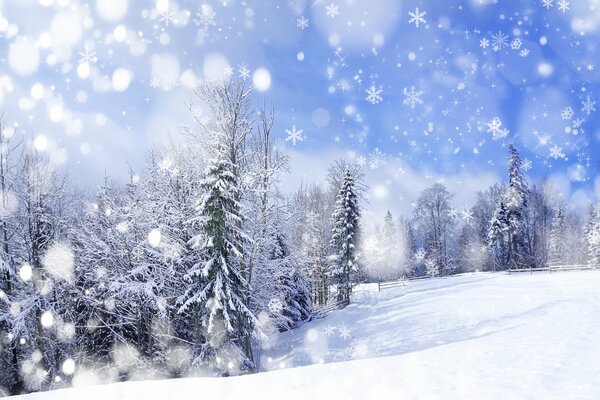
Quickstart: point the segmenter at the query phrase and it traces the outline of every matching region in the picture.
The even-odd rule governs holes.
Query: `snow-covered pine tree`
[[[186,273],[185,278],[190,285],[180,299],[180,313],[189,313],[200,316],[207,335],[209,349],[216,368],[222,370],[232,369],[245,370],[254,368],[252,345],[253,332],[258,323],[257,319],[248,306],[248,291],[247,282],[242,269],[244,243],[247,239],[240,227],[243,220],[238,199],[239,185],[231,164],[221,152],[217,151],[216,157],[209,161],[201,187],[205,193],[197,204],[197,217],[190,222],[198,224],[200,233],[192,238],[193,247],[202,253],[203,259]]]
[[[352,283],[359,271],[358,256],[358,245],[360,229],[360,212],[353,174],[349,169],[346,169],[337,197],[335,210],[332,217],[333,221],[333,233],[330,245],[334,252],[331,258],[330,274],[337,287],[338,300],[349,300],[352,287]]]
[[[600,203],[591,206],[586,226],[585,233],[587,248],[587,259],[589,265],[595,268],[600,268]]]
[[[524,222],[526,209],[528,205],[529,191],[528,184],[521,170],[523,162],[519,154],[514,145],[509,144],[508,166],[509,179],[508,184],[508,188],[503,197],[504,202],[506,209],[506,221],[508,225],[506,228],[507,236],[507,265],[510,267],[517,267],[526,265],[531,261],[525,241],[524,229],[526,228]]]
[[[507,232],[509,224],[508,220],[507,211],[504,201],[501,200],[490,223],[488,238],[488,243],[492,260],[493,269],[505,269],[507,260]]]
[[[277,229],[273,239],[270,251],[269,263],[273,272],[277,290],[276,296],[270,300],[269,310],[271,314],[275,314],[276,323],[280,330],[286,330],[294,328],[300,323],[308,319],[312,313],[312,304],[308,280],[301,270],[299,265],[291,254],[285,235],[281,229]]]
[[[567,230],[563,206],[559,205],[554,217],[552,224],[552,228],[550,236],[550,248],[549,261],[551,265],[565,265],[567,253],[566,249],[567,237],[566,239]]]

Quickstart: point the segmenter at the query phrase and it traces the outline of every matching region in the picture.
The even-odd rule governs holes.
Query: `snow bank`
[[[574,272],[543,275],[472,274],[454,278],[412,282],[407,287],[383,291],[320,320],[309,323],[296,330],[281,334],[261,355],[261,368],[272,372],[229,378],[194,378],[159,381],[133,382],[33,394],[15,398],[31,400],[185,399],[207,398],[294,399],[319,398],[372,399],[395,398],[444,399],[600,399],[600,271]]]

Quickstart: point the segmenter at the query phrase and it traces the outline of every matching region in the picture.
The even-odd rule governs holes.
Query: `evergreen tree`
[[[585,232],[588,256],[588,264],[596,268],[600,267],[600,205],[591,206]]]
[[[566,248],[566,224],[564,212],[562,206],[559,206],[554,218],[552,225],[552,229],[550,237],[550,249],[549,262],[553,265],[564,265],[566,261],[566,257],[567,253]]]
[[[524,222],[526,209],[528,205],[529,191],[527,182],[521,170],[521,167],[523,162],[514,146],[510,143],[509,147],[508,164],[509,179],[508,188],[504,196],[504,201],[506,208],[506,223],[508,224],[506,228],[507,238],[507,265],[513,267],[517,267],[525,265],[531,261],[525,241],[524,229],[526,228]]]
[[[274,278],[277,283],[279,297],[274,300],[281,299],[270,306],[271,313],[279,314],[281,317],[277,323],[280,330],[286,330],[291,329],[299,325],[303,321],[307,320],[312,315],[312,303],[310,294],[309,283],[290,251],[286,238],[282,230],[278,230],[271,248],[270,262],[275,272]],[[279,301],[281,302],[281,309],[279,310]]]
[[[488,238],[488,243],[492,247],[496,265],[501,269],[510,268],[518,268],[533,263],[531,252],[526,243],[526,213],[528,205],[529,193],[530,193],[527,182],[521,170],[523,162],[514,146],[509,144],[509,154],[507,158],[509,180],[507,189],[504,193],[491,223]]]
[[[359,272],[358,255],[358,246],[360,227],[360,212],[357,194],[355,190],[355,181],[353,175],[349,169],[346,169],[337,197],[336,208],[333,214],[333,233],[330,245],[334,252],[331,258],[333,262],[330,268],[330,272],[333,280],[337,286],[338,296],[338,300],[349,300],[353,281]]]
[[[190,285],[180,299],[181,306],[179,312],[190,312],[200,314],[208,339],[208,348],[218,369],[225,369],[229,362],[241,370],[254,368],[252,346],[253,331],[258,321],[248,306],[248,289],[242,262],[246,238],[240,227],[243,220],[238,199],[239,186],[231,164],[219,153],[216,159],[211,160],[206,170],[201,186],[205,193],[199,202],[197,208],[198,215],[192,222],[197,224],[201,233],[192,238],[193,247],[203,254],[203,260],[195,265],[186,273],[185,278]]]
[[[494,269],[505,269],[507,265],[506,263],[507,259],[507,232],[509,224],[508,221],[507,210],[504,201],[501,200],[499,205],[495,212],[490,224],[489,230],[488,241],[490,247],[493,260]]]

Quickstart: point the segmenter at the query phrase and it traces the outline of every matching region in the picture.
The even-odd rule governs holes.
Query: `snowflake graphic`
[[[566,0],[559,0],[558,5],[558,9],[564,13],[569,10],[569,8],[570,2]]]
[[[360,167],[362,167],[367,164],[366,163],[367,161],[365,157],[361,155],[362,156],[358,156],[356,160],[356,164]]]
[[[522,167],[524,171],[528,171],[532,169],[533,165],[532,161],[527,158],[525,158],[522,162]]]
[[[412,109],[414,109],[417,104],[423,104],[423,100],[421,98],[424,92],[422,91],[416,91],[414,86],[411,86],[410,91],[406,88],[403,89],[403,93],[405,97],[404,101],[403,99],[403,104],[410,107]]]
[[[378,149],[380,148],[375,148],[375,150],[369,154],[369,165],[370,169],[377,169],[380,167],[385,164],[385,154]]]
[[[422,22],[422,24],[426,24],[426,20],[423,18],[426,14],[426,12],[425,11],[421,12],[418,7],[412,12],[408,12],[409,16],[411,17],[408,22],[410,24],[414,23],[416,28],[419,28],[419,26]]]
[[[79,58],[79,63],[96,63],[98,59],[95,51],[87,46],[86,46],[84,50],[85,51],[79,52],[80,60]]]
[[[550,157],[551,157],[555,159],[563,158],[566,156],[565,155],[562,148],[555,144],[554,146],[549,149],[550,153]]]
[[[469,209],[466,208],[461,211],[461,217],[466,224],[469,225],[474,221],[474,217],[473,212]]]
[[[528,49],[525,48],[521,49],[521,50],[519,54],[522,57],[527,57],[529,55],[530,51]]]
[[[199,27],[206,32],[211,26],[216,26],[215,20],[216,14],[211,6],[207,4],[203,4],[200,8],[196,13],[195,17],[193,20],[194,24]]]
[[[426,255],[426,251],[422,248],[421,248],[417,250],[414,255],[415,259],[417,262],[421,262],[425,259]]]
[[[589,95],[588,95],[585,101],[581,103],[582,105],[581,112],[586,112],[589,116],[592,112],[596,111],[595,104],[596,106],[596,102],[591,99]]]
[[[245,81],[245,80],[249,78],[250,74],[250,70],[249,70],[247,65],[245,64],[241,64],[243,65],[240,65],[238,70],[239,76],[239,78]]]
[[[332,18],[332,19],[336,17],[335,16],[339,15],[339,6],[338,6],[332,2],[327,6],[326,7],[326,15]]]
[[[553,7],[553,0],[543,0],[542,2],[543,4],[541,5],[547,9],[551,9],[549,8]]]
[[[297,19],[297,23],[296,26],[302,30],[308,28],[309,24],[309,19],[303,16],[301,16],[301,17]]]
[[[511,132],[507,129],[502,127],[502,123],[499,117],[495,117],[487,123],[488,128],[487,131],[488,132],[492,134],[492,138],[493,140],[497,140],[506,137]]]
[[[519,50],[522,46],[522,40],[519,38],[515,38],[511,43],[510,45],[512,50]]]
[[[491,44],[494,51],[497,52],[508,46],[508,42],[509,36],[504,34],[500,31],[496,32],[498,33],[492,35],[492,40]]]
[[[383,90],[381,84],[378,89],[373,83],[366,91],[367,95],[365,99],[367,101],[372,104],[376,104],[380,103],[383,99],[381,95],[382,91]]]
[[[329,325],[327,326],[326,326],[323,332],[325,334],[328,336],[331,336],[335,331],[335,326]]]
[[[490,43],[488,38],[482,38],[480,41],[480,47],[484,49],[488,48]]]
[[[574,112],[572,108],[573,107],[567,107],[562,110],[561,109],[560,115],[563,120],[570,120],[573,116]]]
[[[351,338],[351,330],[346,326],[344,325],[339,328],[338,327],[340,337],[346,340],[350,338]]]
[[[287,129],[284,131],[286,132],[288,136],[285,140],[288,141],[292,141],[292,144],[295,146],[298,141],[303,141],[305,138],[303,134],[303,130],[301,129],[296,129],[295,125],[294,124],[291,130]]]
[[[448,210],[447,215],[449,218],[453,219],[457,217],[458,215],[458,211],[456,209],[452,208]]]
[[[167,11],[162,12],[159,16],[159,22],[164,24],[168,28],[170,24],[175,23],[177,22],[174,11],[167,10]]]

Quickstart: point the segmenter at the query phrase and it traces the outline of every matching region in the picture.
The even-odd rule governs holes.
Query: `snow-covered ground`
[[[391,289],[379,293],[367,290],[357,293],[355,303],[320,320],[311,322],[296,330],[280,334],[261,355],[261,368],[270,372],[231,378],[192,378],[162,381],[130,382],[33,394],[15,398],[60,400],[159,399],[235,398],[258,399],[334,398],[359,399],[600,399],[600,271],[551,273],[512,275],[483,273],[408,283],[406,287]]]

